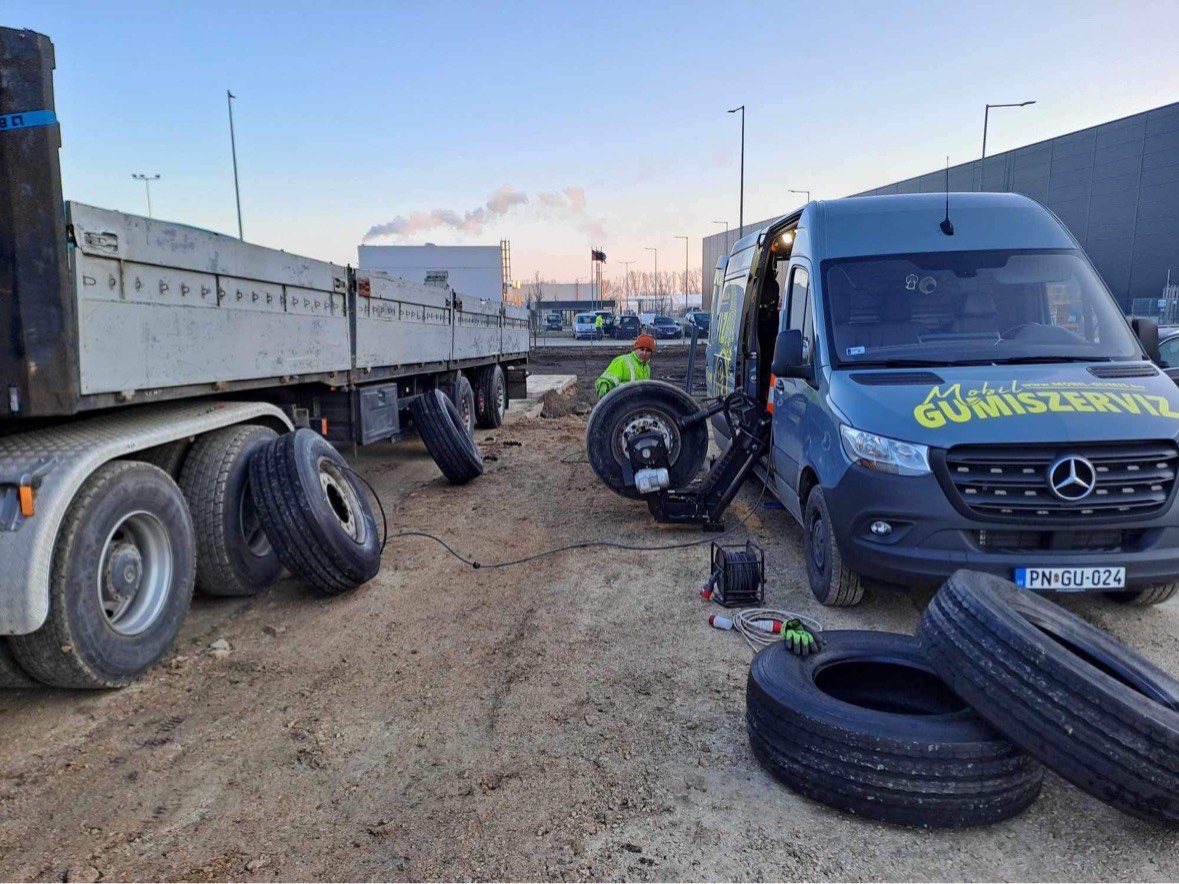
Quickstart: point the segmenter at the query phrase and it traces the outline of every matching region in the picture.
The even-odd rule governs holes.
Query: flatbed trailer
[[[244,439],[308,426],[339,445],[365,445],[399,438],[413,425],[408,406],[417,395],[440,387],[484,426],[498,426],[511,399],[523,395],[527,375],[528,321],[526,310],[432,285],[291,254],[214,232],[63,200],[59,159],[61,133],[53,106],[53,47],[47,36],[0,27],[0,285],[0,555],[0,685],[27,685],[29,672],[45,683],[99,688],[128,682],[163,654],[176,635],[194,585],[219,594],[250,594],[258,585],[201,586],[203,551],[215,550],[221,566],[274,554],[247,531],[251,506],[247,483],[231,481],[243,471]],[[198,458],[210,487],[202,485],[192,458]],[[235,500],[225,501],[227,475]]]

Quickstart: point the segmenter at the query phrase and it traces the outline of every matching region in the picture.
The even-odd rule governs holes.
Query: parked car
[[[597,314],[593,313],[580,313],[575,315],[574,321],[572,326],[574,340],[586,340],[600,339],[603,337],[602,330],[597,327]]]
[[[617,323],[615,333],[616,338],[622,340],[633,340],[638,337],[642,330],[642,325],[638,317],[634,315],[625,315],[620,317]]]
[[[606,310],[595,311],[595,315],[602,317],[602,332],[604,337],[616,337],[616,317],[611,311]]]
[[[681,323],[685,337],[691,337],[693,325],[697,329],[698,337],[705,340],[708,337],[710,325],[710,315],[707,311],[697,310],[687,310],[681,319]]]
[[[561,331],[563,326],[561,316],[558,312],[550,312],[545,319],[545,331]]]
[[[676,339],[681,338],[685,335],[682,327],[672,318],[667,316],[657,315],[653,319],[647,326],[647,333],[656,339]]]

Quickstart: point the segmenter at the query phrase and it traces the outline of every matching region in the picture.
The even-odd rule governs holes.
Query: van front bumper
[[[968,568],[1011,579],[1017,567],[1125,567],[1127,589],[1179,580],[1179,507],[1170,506],[1155,516],[1131,521],[1100,519],[1083,522],[1041,524],[1030,520],[1003,522],[971,519],[955,508],[934,476],[900,477],[851,466],[835,487],[824,489],[839,550],[846,566],[867,577],[901,585],[937,586],[957,569]],[[883,537],[870,530],[874,522],[886,522],[892,530]]]

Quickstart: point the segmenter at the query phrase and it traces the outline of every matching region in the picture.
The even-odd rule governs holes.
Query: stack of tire
[[[796,658],[781,644],[770,645],[753,659],[747,685],[747,726],[753,754],[775,777],[807,797],[844,811],[891,823],[955,828],[996,822],[1018,814],[1038,797],[1045,766],[1093,796],[1129,814],[1165,827],[1179,827],[1179,683],[1128,647],[1047,599],[1022,591],[1000,577],[960,570],[945,583],[926,610],[917,637],[862,631],[824,631],[825,649],[812,657]]]

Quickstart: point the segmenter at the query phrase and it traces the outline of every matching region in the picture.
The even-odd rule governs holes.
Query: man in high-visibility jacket
[[[655,341],[650,335],[642,334],[636,338],[631,352],[617,357],[611,362],[595,383],[595,389],[600,399],[621,384],[633,381],[650,380],[651,372],[650,362],[655,346]]]

